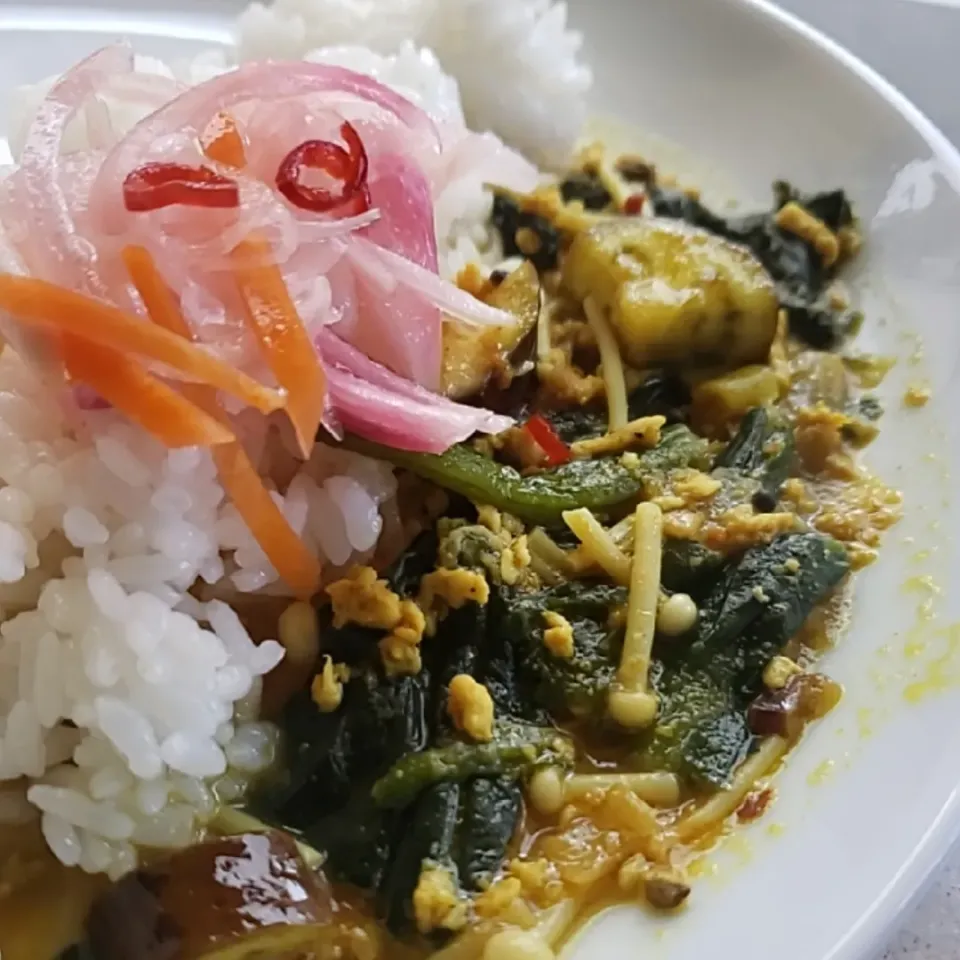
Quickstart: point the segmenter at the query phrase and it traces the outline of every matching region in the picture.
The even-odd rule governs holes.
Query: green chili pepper
[[[405,756],[373,785],[371,795],[375,803],[383,807],[402,808],[410,803],[427,788],[439,782],[462,781],[478,776],[500,776],[517,779],[544,765],[569,766],[574,756],[571,742],[554,729],[514,723],[499,726],[491,743],[472,743],[456,742]]]
[[[665,427],[658,446],[640,454],[633,465],[625,465],[619,457],[571,461],[555,468],[524,476],[510,466],[498,463],[463,444],[455,445],[440,456],[399,450],[351,436],[346,443],[352,450],[391,462],[443,487],[479,503],[489,504],[532,524],[549,525],[560,522],[563,511],[584,507],[602,515],[642,497],[645,481],[656,474],[684,466],[708,466],[708,443],[681,424]]]

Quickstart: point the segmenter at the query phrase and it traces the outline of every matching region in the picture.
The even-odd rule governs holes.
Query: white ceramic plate
[[[883,945],[885,934],[960,831],[960,752],[954,745],[960,722],[960,697],[953,688],[960,666],[953,654],[960,643],[960,594],[949,589],[960,572],[957,537],[960,506],[950,483],[958,468],[958,428],[950,409],[960,398],[956,368],[960,352],[960,157],[928,122],[894,90],[843,50],[759,0],[572,0],[573,17],[585,31],[598,78],[596,108],[672,141],[668,159],[695,180],[734,184],[739,196],[766,202],[769,181],[782,176],[810,189],[844,185],[852,191],[869,232],[868,249],[854,286],[868,317],[863,345],[901,358],[881,392],[888,410],[880,440],[869,450],[872,467],[906,494],[905,519],[887,538],[880,562],[859,577],[852,630],[829,660],[829,671],[848,687],[843,705],[813,731],[778,778],[778,799],[766,817],[727,843],[695,890],[690,908],[667,924],[624,908],[591,925],[571,949],[577,960],[701,960],[706,955],[764,960],[866,960]],[[51,74],[110,39],[129,35],[143,52],[174,58],[226,38],[229,15],[238,8],[230,0],[106,1],[102,4],[0,4],[0,88]],[[900,402],[906,385],[924,379],[933,387],[933,400],[924,410],[906,410]]]

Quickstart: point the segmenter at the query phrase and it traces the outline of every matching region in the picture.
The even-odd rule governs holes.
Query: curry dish
[[[237,960],[241,958],[549,960],[590,909],[621,900],[658,912],[697,908],[687,869],[730,825],[760,817],[773,798],[767,778],[812,723],[837,705],[842,690],[815,666],[840,624],[851,575],[874,559],[882,532],[898,518],[898,497],[856,461],[877,432],[882,408],[861,386],[874,366],[849,346],[862,319],[849,309],[835,280],[862,243],[853,209],[843,190],[811,194],[777,183],[772,210],[742,215],[716,212],[636,156],[609,157],[598,144],[583,151],[565,174],[526,193],[494,187],[492,222],[508,259],[492,274],[468,264],[456,279],[462,291],[514,317],[513,325],[474,327],[452,321],[443,328],[442,393],[512,417],[515,427],[431,455],[346,433],[342,447],[398,468],[400,519],[366,562],[340,570],[312,603],[260,601],[238,611],[254,633],[279,635],[287,660],[264,680],[263,713],[281,731],[277,758],[239,804],[225,802],[193,845],[178,852],[145,854],[138,869],[112,882],[57,865],[32,823],[3,832],[0,859],[0,941],[5,959],[130,960]]]

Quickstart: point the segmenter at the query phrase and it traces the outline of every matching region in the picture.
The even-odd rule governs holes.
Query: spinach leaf
[[[878,398],[872,395],[864,395],[857,400],[855,407],[852,413],[859,416],[868,422],[875,422],[881,418],[883,414],[883,408]]]
[[[675,375],[663,372],[650,374],[641,385],[634,389],[628,396],[628,416],[630,420],[657,415],[664,416],[669,424],[682,422],[690,402],[690,390],[683,380]],[[602,435],[607,430],[607,411],[605,405],[592,405],[569,410],[542,413],[563,441],[569,443]]]
[[[706,586],[713,581],[725,562],[723,555],[695,541],[667,538],[664,543],[661,559],[661,582],[664,588],[672,592],[685,592],[697,598]]]
[[[466,607],[452,613],[443,623],[441,643],[462,642],[461,650],[450,658],[437,698],[440,708],[435,743],[454,736],[446,707],[447,685],[456,673],[469,673],[483,683],[493,699],[496,717],[547,727],[550,719],[531,701],[528,691],[521,688],[517,665],[518,651],[501,630],[504,588],[494,585],[487,606],[483,608]],[[522,791],[518,782],[510,777],[477,776],[460,783],[461,821],[457,836],[457,868],[461,884],[466,890],[478,890],[487,882],[503,862],[516,832],[522,811]]]
[[[746,704],[738,703],[729,685],[706,669],[686,662],[682,656],[654,660],[650,677],[660,699],[660,712],[655,730],[641,738],[637,760],[640,768],[672,771],[701,787],[722,786],[749,748],[751,741],[746,719]]]
[[[640,767],[652,769],[670,769],[704,786],[722,786],[753,741],[746,722],[746,708],[760,687],[763,668],[801,626],[812,610],[844,576],[850,566],[844,548],[834,540],[812,532],[785,535],[766,545],[754,547],[724,571],[701,605],[698,630],[690,643],[658,643],[651,678],[660,698],[661,712],[654,730],[643,738],[635,759]]]
[[[613,198],[598,176],[582,171],[577,171],[567,175],[561,182],[560,187],[561,196],[566,204],[576,200],[581,201],[586,210],[602,211],[612,203]]]
[[[393,856],[393,852],[405,826],[404,812],[384,810],[376,805],[365,791],[359,790],[352,794],[349,801],[327,815],[308,820],[299,833],[312,848],[325,852],[325,870],[338,879],[366,891],[376,890],[384,880]]]
[[[491,223],[500,236],[503,252],[506,257],[520,256],[530,260],[539,272],[544,272],[556,268],[560,247],[560,235],[556,228],[545,218],[530,212],[523,211],[512,197],[502,191],[495,191],[491,216]],[[518,243],[518,235],[519,231],[529,231],[537,240],[537,249],[531,252],[524,252]]]
[[[737,433],[717,459],[714,474],[721,475],[726,471],[734,471],[742,477],[757,482],[759,488],[776,502],[783,484],[790,475],[796,462],[796,457],[793,430],[780,411],[764,407],[758,407],[749,411],[742,419]]]
[[[266,821],[303,832],[313,821],[349,802],[356,784],[380,775],[397,757],[426,746],[429,728],[428,714],[429,674],[425,670],[413,677],[381,678],[370,672],[345,685],[343,704],[333,713],[320,713],[306,690],[293,699],[280,719],[284,735],[284,752],[279,774],[263,786],[252,809]]]
[[[462,822],[457,864],[460,881],[466,889],[476,891],[488,883],[502,864],[507,850],[515,834],[519,817],[522,810],[523,794],[519,783],[508,778],[477,777],[461,784],[462,810]]]
[[[411,927],[411,898],[425,860],[442,865],[464,890],[480,890],[505,860],[522,812],[522,792],[516,780],[541,763],[568,763],[573,753],[570,744],[544,722],[544,716],[532,706],[528,692],[521,690],[516,670],[516,651],[499,630],[501,588],[494,587],[487,607],[468,606],[452,612],[442,623],[434,644],[450,655],[434,667],[438,680],[434,691],[431,747],[404,755],[369,789],[369,804],[377,808],[361,813],[368,822],[385,824],[378,837],[392,836],[394,865],[387,880],[371,872],[365,888],[379,887],[378,903],[394,929],[399,933]],[[458,673],[470,673],[486,686],[494,702],[497,720],[494,742],[485,745],[459,741],[446,708],[448,683]]]
[[[504,626],[511,608],[511,600],[518,592],[503,586],[491,587],[491,596],[487,606],[487,630],[483,645],[485,661],[477,676],[486,686],[493,700],[497,716],[505,717],[533,725],[550,726],[550,714],[533,698],[531,687],[524,672],[527,647]]]
[[[430,787],[419,796],[403,820],[402,838],[398,840],[389,870],[376,889],[378,908],[392,930],[401,935],[410,932],[416,924],[412,903],[414,893],[424,870],[442,867],[462,890],[477,892],[486,885],[499,868],[514,834],[522,800],[520,788],[514,781],[478,778],[464,783],[440,782]],[[431,940],[443,939],[443,930],[432,934]]]
[[[435,732],[436,684],[432,666],[443,667],[432,647],[424,649],[424,668],[416,676],[384,677],[380,669],[377,644],[383,633],[349,624],[337,630],[330,625],[330,608],[322,608],[320,613],[324,650],[337,660],[350,663],[356,674],[345,686],[342,705],[330,714],[319,711],[306,690],[290,701],[280,720],[284,752],[279,775],[267,780],[248,802],[251,812],[264,822],[293,831],[327,856],[328,868],[334,876],[370,891],[376,888],[382,880],[400,832],[400,816],[377,807],[369,798],[370,785],[404,755],[425,749]],[[405,597],[417,593],[421,577],[436,566],[437,536],[432,532],[421,535],[385,575],[394,590]],[[467,616],[468,607],[455,613]]]
[[[796,202],[822,221],[835,233],[841,229],[853,225],[855,220],[852,207],[844,190],[840,189],[818,193],[809,194],[803,193],[784,181],[776,181],[773,186],[775,206],[778,210],[790,202]]]
[[[376,642],[383,632],[327,627],[322,638],[325,651],[359,645],[363,653],[354,652],[355,676],[345,686],[343,702],[332,714],[318,711],[306,692],[290,703],[281,719],[285,748],[285,773],[264,785],[250,801],[250,810],[263,822],[290,829],[326,855],[326,868],[332,877],[373,893],[382,914],[397,932],[411,931],[412,897],[425,858],[443,865],[467,889],[479,889],[505,859],[523,809],[518,779],[539,762],[568,762],[571,745],[552,728],[522,684],[517,669],[518,651],[499,628],[503,615],[501,588],[494,583],[487,606],[468,604],[442,619],[435,637],[425,639],[421,647],[424,667],[416,676],[387,678],[380,672]],[[457,673],[468,673],[486,685],[494,701],[499,739],[490,744],[463,743],[447,712],[447,685]],[[393,588],[405,596],[416,594],[421,576],[434,568],[438,558],[437,537],[421,537],[387,574]],[[376,785],[397,783],[397,773],[402,784],[398,792]],[[459,564],[471,559],[460,551],[453,559]]]
[[[412,900],[426,861],[450,869],[453,863],[453,848],[460,808],[460,786],[456,783],[438,782],[421,795],[407,820],[394,852],[388,872],[377,893],[378,908],[390,929],[397,934],[403,934],[416,926]]]
[[[608,690],[617,668],[622,640],[622,628],[609,626],[612,608],[626,603],[627,590],[606,584],[574,581],[529,594],[515,593],[507,602],[508,609],[501,630],[524,648],[524,668],[533,683],[535,699],[555,716],[598,719],[605,715]],[[572,626],[574,638],[574,653],[568,658],[553,655],[543,642],[545,626],[543,615],[545,609],[564,616]]]
[[[568,740],[556,731],[549,728],[502,721],[496,725],[493,740],[488,743],[469,743],[458,741],[404,756],[373,784],[371,796],[382,807],[395,809],[404,807],[435,783],[460,782],[476,776],[493,776],[517,779],[527,775],[540,766],[550,765],[567,766],[573,761],[573,749]]]
[[[737,433],[718,457],[712,474],[722,485],[713,502],[714,510],[727,509],[749,504],[758,513],[771,512],[777,509],[783,484],[793,471],[796,463],[795,439],[792,427],[780,411],[764,407],[757,407],[747,412],[741,420]]]
[[[802,625],[815,605],[839,582],[850,568],[845,548],[834,539],[810,532],[784,535],[765,545],[749,549],[737,564],[729,568],[701,607],[700,626],[688,653],[692,662],[722,664],[722,673],[745,697],[756,693],[759,678],[766,663]]]

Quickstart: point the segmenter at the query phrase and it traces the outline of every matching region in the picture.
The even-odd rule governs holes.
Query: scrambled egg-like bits
[[[401,616],[400,621],[394,629],[391,635],[399,641],[409,645],[417,645],[421,642],[426,624],[423,612],[416,603],[410,600],[403,600],[401,604]]]
[[[797,412],[795,438],[797,452],[804,466],[813,473],[822,473],[830,466],[832,461],[844,453],[844,430],[851,422],[850,418],[844,413],[832,410],[821,402],[813,406],[800,408]]]
[[[840,241],[837,235],[821,220],[797,202],[789,202],[778,211],[776,218],[777,226],[809,242],[820,255],[825,267],[829,267],[836,263],[840,254]]]
[[[426,635],[431,636],[435,633],[437,622],[444,617],[450,609],[458,609],[468,602],[474,602],[483,606],[489,599],[489,586],[484,576],[476,571],[460,568],[455,569],[439,568],[422,578],[418,600],[420,606],[426,617]]]
[[[782,499],[792,505],[798,514],[810,514],[817,510],[818,504],[811,494],[804,482],[798,478],[789,478],[783,485],[781,493]]]
[[[768,689],[775,690],[782,689],[787,686],[792,677],[802,672],[801,667],[794,661],[786,656],[776,655],[767,663],[762,676],[764,684]]]
[[[863,474],[848,452],[848,447],[859,449],[869,444],[878,434],[877,427],[865,420],[851,417],[844,413],[832,410],[821,402],[811,407],[800,408],[797,412],[795,438],[797,452],[804,466],[813,473],[824,474],[831,479],[848,480],[857,479]]]
[[[483,575],[475,571],[461,568],[453,569],[439,568],[424,577],[421,582],[421,597],[428,601],[441,600],[452,609],[457,609],[471,601],[481,605],[486,604],[489,598],[489,587]]]
[[[697,501],[709,499],[721,490],[722,485],[719,480],[701,471],[692,469],[677,470],[673,483],[673,490],[676,495],[684,500],[685,505]]]
[[[458,287],[478,299],[483,299],[489,292],[491,284],[477,263],[469,262],[457,274],[455,281]]]
[[[658,485],[658,489],[649,491],[657,494],[650,497],[665,513],[687,509],[694,510],[702,506],[706,501],[710,501],[722,489],[722,482],[698,470],[690,468],[682,468],[670,472],[665,483]]]
[[[500,511],[490,504],[476,504],[478,523],[488,529],[493,533],[499,535],[503,529],[503,517]]]
[[[529,549],[527,536],[525,534],[518,537],[508,546],[504,550],[501,556],[500,571],[501,580],[508,585],[514,585],[519,582],[532,562],[532,557]]]
[[[474,908],[478,917],[486,919],[495,917],[503,913],[521,893],[522,887],[520,880],[515,877],[502,877],[477,897],[474,902]]]
[[[352,567],[346,577],[329,585],[325,590],[331,599],[333,614],[333,627],[339,628],[351,623],[374,629],[392,630],[401,620],[401,602],[399,596],[391,590],[386,580],[378,579],[377,573],[371,566]]]
[[[343,664],[334,664],[333,659],[326,655],[322,670],[314,679],[311,685],[311,698],[321,712],[334,712],[343,700],[343,685],[350,677],[350,668]]]
[[[334,627],[340,628],[351,622],[364,627],[388,631],[379,644],[381,658],[388,675],[415,674],[421,669],[422,663],[419,646],[424,635],[433,635],[437,622],[451,609],[456,609],[471,601],[483,605],[489,600],[489,587],[483,575],[473,570],[439,568],[422,579],[418,601],[400,598],[390,587],[386,580],[378,579],[375,569],[366,566],[352,568],[346,577],[328,586],[327,592],[331,599]],[[323,703],[332,703],[332,685],[317,686]]]
[[[569,621],[560,614],[550,610],[544,610],[542,614],[545,625],[543,640],[544,644],[553,655],[561,658],[568,659],[574,655],[574,637],[573,628]]]
[[[379,646],[381,658],[387,676],[412,675],[418,674],[422,667],[422,659],[419,647],[396,643],[391,636],[381,641]]]
[[[901,495],[874,478],[866,478],[860,482],[840,487],[824,505],[812,520],[814,528],[845,543],[853,569],[860,569],[874,560],[882,531],[888,529],[900,516]]]
[[[386,673],[390,676],[401,674],[417,674],[422,666],[420,647],[426,625],[426,618],[418,605],[410,600],[402,600],[400,606],[401,612],[400,621],[389,634],[380,641],[379,649]]]
[[[489,742],[493,737],[494,704],[487,688],[466,674],[457,674],[449,684],[448,712],[455,726],[474,740],[480,742]]]
[[[562,349],[554,348],[537,364],[537,375],[542,387],[553,397],[560,401],[583,406],[604,395],[606,390],[603,378],[595,374],[587,374],[567,359]]]
[[[700,539],[708,548],[725,552],[733,552],[771,541],[778,535],[796,530],[798,526],[798,519],[793,513],[782,512],[755,514],[750,504],[743,504],[725,511],[703,529]]]
[[[425,934],[438,929],[442,929],[454,931],[460,929],[466,924],[468,917],[467,904],[458,898],[455,882],[449,871],[440,866],[427,866],[421,872],[418,883],[413,895],[413,905],[416,924],[420,933]]]
[[[476,537],[481,530],[489,539],[489,549],[484,549],[481,556],[477,558],[494,580],[512,586],[524,581],[529,582],[534,575],[530,569],[532,558],[523,524],[518,519],[487,504],[477,504],[477,525],[469,525],[460,528],[464,537]]]
[[[617,453],[636,447],[648,449],[660,442],[661,429],[667,420],[661,416],[650,416],[636,419],[619,428],[598,437],[575,442],[571,448],[576,457],[589,457]]]

